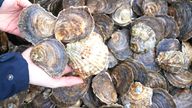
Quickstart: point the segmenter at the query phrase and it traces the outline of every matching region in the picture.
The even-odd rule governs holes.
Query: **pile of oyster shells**
[[[63,87],[53,89],[33,86],[26,92],[18,94],[0,103],[0,106],[7,107],[22,107],[26,105],[23,102],[27,103],[28,107],[37,108],[52,108],[56,107],[61,108],[67,107],[76,108],[141,108],[192,108],[192,70],[191,66],[192,60],[192,4],[191,0],[32,0],[34,4],[25,9],[21,14],[18,26],[23,37],[34,46],[31,52],[30,56],[33,62],[44,70],[48,74],[52,77],[58,77],[71,75],[78,76],[84,79],[84,83],[70,87]],[[68,63],[75,71],[71,74],[63,75],[63,70]]]

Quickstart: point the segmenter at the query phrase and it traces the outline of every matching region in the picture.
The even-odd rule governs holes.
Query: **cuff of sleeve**
[[[7,53],[0,56],[0,80],[1,78],[0,87],[0,99],[4,99],[13,95],[19,92],[27,89],[29,84],[29,76],[28,65],[26,61],[20,53]]]

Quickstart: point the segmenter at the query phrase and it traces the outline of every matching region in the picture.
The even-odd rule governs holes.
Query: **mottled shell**
[[[129,47],[129,43],[128,30],[126,29],[121,29],[123,30],[119,30],[113,33],[110,40],[109,40],[107,44],[109,49],[110,49],[110,50],[118,60],[124,60],[131,56],[132,54],[132,52]]]
[[[68,57],[65,51],[65,49],[64,45],[55,39],[48,39],[40,42],[33,47],[30,53],[30,57],[33,63],[34,63],[45,71],[49,75],[52,77],[61,77],[63,74],[64,69],[68,62]]]
[[[6,33],[2,31],[0,31],[0,54],[6,53],[9,49],[8,42],[8,38]]]
[[[161,70],[157,63],[156,64],[155,57],[156,57],[155,54],[155,50],[150,50],[147,52],[142,54],[142,53],[139,54],[135,53],[133,54],[133,58],[142,63],[146,69],[146,70],[151,71],[159,72]]]
[[[80,7],[72,7],[65,9],[60,12],[58,16],[58,20],[56,22],[54,31],[56,39],[61,41],[64,42],[64,43],[77,41],[84,38],[89,35],[93,31],[94,27],[94,20],[87,7],[83,6],[78,6]]]
[[[160,73],[156,72],[148,71],[148,75],[147,73],[148,77],[147,75],[148,79],[147,82],[145,86],[152,88],[161,88],[167,90],[167,86],[168,86],[165,79]]]
[[[188,71],[184,70],[182,70],[177,74],[175,74],[164,72],[165,76],[170,83],[174,86],[176,87],[183,88],[190,87],[192,84],[192,73]]]
[[[126,4],[126,3],[122,5],[118,8],[116,10],[112,15],[112,19],[118,24],[116,25],[125,26],[131,23],[134,18],[136,17],[132,10],[131,6],[129,5],[131,4]]]
[[[114,68],[110,73],[111,73],[111,76],[117,92],[120,96],[124,95],[128,90],[131,84],[134,80],[134,76],[133,69],[127,64],[123,62],[124,63],[121,63]]]
[[[150,105],[152,105],[152,101],[153,89],[152,89],[148,87],[143,86],[140,82],[134,82],[136,83],[132,83],[130,87],[128,92],[122,97],[121,96],[121,100],[124,106],[125,105],[130,103],[130,107],[133,108],[149,108]]]
[[[180,49],[181,44],[180,43],[177,39],[173,39],[172,38],[168,39],[164,39],[159,42],[156,47],[156,55],[158,56],[160,52],[173,51],[179,51]]]
[[[71,61],[70,65],[74,70],[80,77],[85,78],[89,76],[98,74],[99,73],[103,70],[108,68],[108,58],[109,52],[107,46],[104,44],[102,39],[100,35],[94,32],[92,32],[91,35],[90,35],[84,39],[77,42],[67,44],[66,50],[69,57]]]
[[[190,62],[191,64],[192,62],[192,45],[190,43],[186,42],[182,42],[182,51],[186,56],[189,60]]]
[[[84,81],[84,83],[76,85],[74,85],[70,87],[54,88],[51,96],[50,97],[52,102],[56,104],[59,107],[68,107],[73,105],[77,103],[77,102],[87,91],[89,87],[90,83],[90,82],[88,79]]]
[[[180,71],[184,69],[188,69],[189,65],[189,60],[185,55],[185,54],[179,51],[167,51],[165,52],[160,52],[160,53],[156,59],[156,60],[160,67],[168,72],[175,73],[180,73]]]
[[[95,22],[95,32],[99,33],[102,37],[104,41],[108,40],[111,36],[113,31],[114,26],[114,22],[113,21],[110,17],[105,14],[95,14],[93,15]]]
[[[118,0],[87,0],[87,5],[90,9],[90,12],[93,13],[101,13],[110,14],[114,12],[120,4],[119,5]]]
[[[21,33],[21,36],[25,38],[28,41],[34,44],[35,44],[42,40],[42,39],[51,37],[54,33],[54,28],[56,20],[56,17],[54,16],[50,13],[46,11],[43,8],[36,4],[34,4],[24,9],[20,15],[18,26]]]
[[[175,102],[173,101],[173,97],[165,90],[160,88],[157,88],[153,89],[153,91],[152,104],[151,108],[176,108]]]
[[[109,60],[108,68],[112,68],[116,66],[118,63],[118,61],[110,51],[109,53],[108,62]]]
[[[105,72],[101,72],[103,73],[100,73],[93,78],[92,82],[92,86],[94,94],[103,102],[107,104],[109,104],[116,103],[117,99],[117,94],[114,86],[112,82],[112,80],[109,74],[110,73]]]
[[[63,2],[62,1],[63,9],[69,8],[71,6],[76,6],[74,7],[80,6],[84,6],[85,4],[85,0],[62,0]]]

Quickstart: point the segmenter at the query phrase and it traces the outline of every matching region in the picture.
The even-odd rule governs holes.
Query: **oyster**
[[[157,88],[153,89],[152,104],[151,108],[176,108],[175,102],[173,101],[173,97],[165,90],[160,88]]]
[[[183,88],[190,87],[192,84],[192,73],[186,70],[182,70],[177,74],[175,74],[164,72],[165,76],[170,83],[174,86],[176,87]]]
[[[93,78],[92,82],[92,86],[94,94],[103,102],[107,104],[109,104],[116,103],[117,99],[117,94],[114,86],[112,82],[112,80],[109,74],[110,73],[105,72],[101,72],[103,73],[100,73]]]
[[[64,43],[77,41],[84,38],[89,35],[93,31],[94,27],[94,20],[87,7],[83,6],[78,6],[80,7],[71,7],[63,10],[59,13],[58,18],[56,22],[54,31],[56,39],[61,41],[64,42]]]
[[[77,7],[80,6],[84,6],[85,4],[85,0],[61,0],[63,1],[62,4],[64,9],[69,8],[71,6]]]
[[[190,62],[191,64],[192,62],[192,54],[191,56],[192,52],[192,45],[188,42],[182,42],[182,52],[186,55]]]
[[[67,44],[66,51],[69,56],[69,57],[71,61],[70,65],[79,76],[83,78],[89,77],[89,76],[98,74],[99,73],[103,70],[108,68],[108,58],[109,52],[107,46],[104,44],[102,39],[100,35],[94,32],[92,32],[91,35],[90,35],[84,39],[81,40],[76,42]]]
[[[143,14],[142,7],[141,9],[143,1],[144,0],[131,0],[131,5],[133,12],[137,14],[138,16],[142,16]]]
[[[109,52],[109,56],[108,59],[109,61],[108,68],[112,68],[116,66],[118,64],[118,60],[115,58],[111,52]]]
[[[181,44],[180,43],[177,39],[173,39],[172,38],[168,39],[164,39],[159,42],[156,47],[156,55],[158,56],[160,52],[173,51],[179,51],[180,49]]]
[[[54,88],[51,97],[50,95],[51,101],[55,104],[56,104],[57,107],[68,107],[73,105],[77,103],[77,102],[87,91],[89,87],[90,83],[89,79],[85,79],[87,80],[84,80],[84,83],[76,85],[70,87]]]
[[[103,38],[104,42],[105,41],[111,37],[113,30],[114,26],[114,22],[113,21],[110,17],[105,14],[95,14],[93,15],[95,22],[95,32],[99,33]]]
[[[118,60],[124,60],[131,56],[132,54],[132,52],[129,47],[129,43],[127,42],[129,42],[128,31],[127,29],[121,29],[123,30],[119,30],[113,33],[110,40],[109,40],[107,44],[109,49],[110,49],[110,50]]]
[[[31,53],[30,52],[30,57],[32,61],[33,62],[41,68],[48,74],[52,77],[61,77],[63,74],[64,69],[68,62],[68,59],[67,54],[66,54],[64,45],[55,39],[46,39],[48,40],[44,40],[35,45],[35,47],[33,47]]]
[[[111,73],[111,77],[115,86],[117,93],[121,96],[125,94],[128,90],[131,84],[134,80],[134,76],[133,72],[134,70],[127,64],[123,62],[119,64],[109,73]]]
[[[166,82],[166,80],[160,73],[156,72],[148,71],[148,75],[147,73],[148,77],[147,75],[148,79],[146,84],[144,84],[148,87],[153,88],[161,88],[167,90],[168,89],[167,86],[168,86]]]
[[[188,69],[189,65],[189,60],[185,55],[185,54],[179,51],[167,51],[165,52],[160,52],[160,53],[157,58],[158,59],[156,59],[160,67],[168,72],[175,73],[180,73],[180,71],[182,71],[184,69]]]
[[[2,31],[0,31],[0,54],[2,54],[8,52],[9,48],[8,43],[8,38],[6,33]]]
[[[34,44],[38,43],[40,41],[45,38],[49,38],[49,37],[53,36],[54,32],[54,28],[56,20],[56,17],[54,16],[50,13],[46,11],[39,5],[35,4],[32,5],[28,7],[25,10],[24,9],[20,15],[19,22],[18,26],[22,36],[28,41]]]
[[[104,105],[98,108],[124,108],[122,105],[118,104],[112,104],[110,105]]]
[[[150,105],[152,105],[152,101],[153,89],[152,89],[148,87],[143,86],[141,83],[137,82],[133,83],[132,83],[130,87],[128,92],[122,97],[121,96],[121,100],[123,104],[123,105],[127,106],[125,105],[130,104],[130,107],[133,108],[149,108]]]

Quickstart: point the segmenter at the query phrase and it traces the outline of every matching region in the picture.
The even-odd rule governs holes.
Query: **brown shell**
[[[2,31],[0,31],[0,54],[2,54],[8,52],[9,48],[8,43],[8,38],[6,33]]]
[[[93,15],[95,22],[95,32],[99,33],[102,37],[104,41],[105,41],[111,37],[113,30],[114,26],[114,22],[113,21],[110,17],[105,14],[95,14]]]
[[[30,57],[33,63],[34,63],[45,71],[49,75],[52,77],[61,77],[63,74],[64,69],[68,62],[68,57],[65,51],[65,49],[64,45],[55,39],[48,39],[40,42],[33,47],[31,52],[30,53]]]
[[[111,76],[117,92],[120,96],[124,95],[128,90],[131,84],[134,80],[134,76],[132,68],[127,64],[123,62],[124,63],[121,63],[114,68],[110,73],[111,73]]]
[[[63,9],[69,8],[71,6],[77,7],[80,6],[84,6],[85,4],[85,0],[62,0],[63,2],[62,3]]]
[[[76,104],[76,103],[87,91],[89,87],[90,83],[91,82],[87,79],[83,81],[85,82],[84,83],[76,85],[69,87],[54,88],[51,96],[50,97],[52,102],[56,104],[59,107],[66,107]]]
[[[112,80],[109,74],[110,73],[104,72],[102,72],[100,73],[93,78],[92,82],[92,86],[94,94],[103,102],[107,104],[109,104],[116,103],[117,99],[117,94],[114,86],[112,82]]]
[[[168,89],[167,86],[168,86],[166,82],[166,80],[160,73],[156,72],[148,71],[147,78],[148,76],[148,78],[147,82],[145,86],[152,88],[161,88],[167,90]]]
[[[185,54],[179,51],[167,51],[165,52],[160,52],[160,53],[157,58],[158,59],[156,59],[160,67],[168,72],[175,73],[180,73],[180,71],[182,71],[184,69],[188,69],[189,65],[189,60],[185,55]]]
[[[176,87],[183,88],[190,87],[192,84],[192,73],[188,71],[184,70],[182,71],[181,71],[177,74],[175,74],[164,72],[165,76],[167,79],[172,85]]]
[[[173,101],[173,97],[165,90],[160,88],[157,88],[153,89],[153,91],[152,104],[151,108],[176,108],[175,102]]]
[[[121,100],[124,106],[125,105],[130,104],[130,107],[133,108],[149,108],[150,105],[152,105],[152,101],[153,89],[152,89],[148,87],[143,86],[141,83],[137,82],[133,83],[132,83],[130,87],[128,92],[122,97],[121,96]]]
[[[24,9],[20,15],[19,22],[18,26],[22,36],[23,37],[28,41],[34,44],[38,43],[40,41],[45,38],[49,38],[49,37],[53,36],[54,32],[53,32],[56,20],[56,17],[54,16],[50,13],[46,11],[39,5],[35,4],[34,4]]]
[[[63,10],[59,13],[57,22],[56,22],[54,31],[55,33],[55,37],[56,39],[61,41],[65,43],[68,42],[73,42],[84,38],[89,35],[93,31],[94,27],[94,20],[87,7],[83,6],[78,6],[80,7],[71,7]]]

